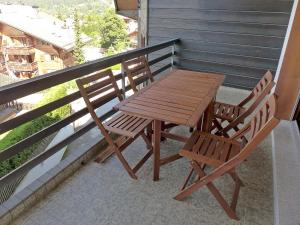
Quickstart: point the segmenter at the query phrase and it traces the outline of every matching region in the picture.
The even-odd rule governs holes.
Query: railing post
[[[171,47],[171,54],[172,52],[171,61],[171,71],[172,71],[174,66],[174,62],[175,48],[175,43],[173,43],[173,45]]]
[[[122,63],[121,64],[121,71],[122,77],[121,81],[122,87],[122,95],[125,100],[126,97],[125,82],[125,80],[126,76],[124,67]]]

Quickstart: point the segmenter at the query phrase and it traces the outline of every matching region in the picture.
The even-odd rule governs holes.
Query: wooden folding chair
[[[153,151],[151,143],[144,133],[145,129],[151,126],[151,120],[122,113],[116,113],[114,116],[104,123],[100,120],[95,111],[105,100],[112,99],[116,97],[121,101],[123,100],[122,96],[111,70],[107,70],[81,79],[76,80],[77,85],[91,115],[98,127],[100,131],[108,143],[108,148],[101,153],[96,159],[97,162],[103,162],[110,156],[115,153],[128,173],[132,178],[137,179],[135,174],[152,154]],[[145,142],[149,150],[146,154],[137,164],[134,168],[131,168],[121,152],[135,140],[138,136],[141,136]],[[115,140],[110,136],[111,132],[120,136]]]
[[[216,102],[214,106],[214,114],[213,125],[211,129],[212,131],[217,127],[215,134],[227,137],[229,137],[228,132],[233,129],[236,133],[239,129],[238,125],[242,124],[247,117],[252,114],[257,107],[262,101],[274,86],[275,84],[271,72],[267,70],[267,72],[258,83],[252,91],[248,97],[247,97],[241,102],[237,105],[233,105],[220,102]],[[224,127],[222,126],[225,121],[229,123]],[[247,107],[246,106],[247,104],[251,104]],[[248,140],[244,139],[245,143]]]
[[[138,85],[142,83],[142,82],[146,82],[151,81],[149,82],[154,82],[154,78],[153,77],[147,60],[144,55],[139,57],[131,60],[125,61],[122,64],[124,69],[126,73],[131,87],[135,93],[138,92]]]
[[[191,164],[192,168],[181,190],[174,199],[181,200],[190,195],[200,188],[206,186],[226,212],[231,219],[238,219],[236,212],[236,208],[240,187],[244,185],[236,173],[236,169],[256,148],[261,141],[265,139],[272,130],[280,121],[275,117],[276,107],[276,100],[273,94],[260,109],[247,125],[246,125],[230,138],[226,138],[199,131],[195,131],[179,153],[180,155],[189,159]],[[229,205],[213,183],[215,180],[224,175],[225,174],[230,175],[234,182],[235,186],[231,203]],[[237,140],[246,135],[249,135],[249,142],[243,147]],[[213,171],[207,174],[206,173],[203,168],[207,165],[213,167]],[[196,173],[197,177],[190,185],[189,183],[193,173]]]

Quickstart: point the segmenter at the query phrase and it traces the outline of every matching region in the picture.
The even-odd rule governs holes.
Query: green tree
[[[115,50],[115,51],[119,51],[124,49],[128,44],[128,36],[126,30],[126,25],[124,21],[124,20],[117,16],[114,10],[110,8],[106,10],[105,10],[100,19],[101,23],[99,25],[100,41],[101,47],[109,49],[110,48],[116,49]]]
[[[90,10],[86,13],[85,13],[82,19],[83,19],[83,23],[81,27],[81,31],[85,34],[92,38],[92,42],[91,44],[96,47],[100,47],[101,46],[100,39],[100,29],[102,21],[101,13],[99,11],[95,10]]]
[[[84,45],[81,39],[81,35],[80,24],[79,17],[77,9],[75,9],[74,12],[73,18],[74,22],[73,27],[75,35],[75,45],[73,53],[75,59],[75,63],[77,64],[81,64],[85,62],[82,47],[83,49],[83,45]]]

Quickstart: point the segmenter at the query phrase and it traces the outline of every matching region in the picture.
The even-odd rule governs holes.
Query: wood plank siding
[[[189,0],[184,1],[180,0],[172,0],[171,3],[167,0],[149,0],[148,33],[148,44],[154,44],[172,38],[181,38],[181,44],[177,50],[178,54],[176,59],[179,68],[200,71],[222,73],[226,75],[225,85],[247,89],[252,89],[268,69],[275,73],[280,55],[289,19],[293,1],[267,0]],[[154,58],[158,56],[157,52],[156,54],[149,57]]]

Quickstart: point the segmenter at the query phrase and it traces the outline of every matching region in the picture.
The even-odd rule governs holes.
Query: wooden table
[[[203,124],[201,129],[208,130],[212,122],[213,108],[213,104],[218,88],[223,82],[225,77],[222,75],[183,70],[175,70],[154,82],[137,93],[131,96],[115,106],[116,109],[130,114],[153,119],[153,139],[152,137],[154,152],[154,169],[153,178],[155,181],[159,179],[159,174],[160,166],[172,160],[160,159],[161,122],[166,122],[193,127],[200,129],[200,119],[204,114]]]

